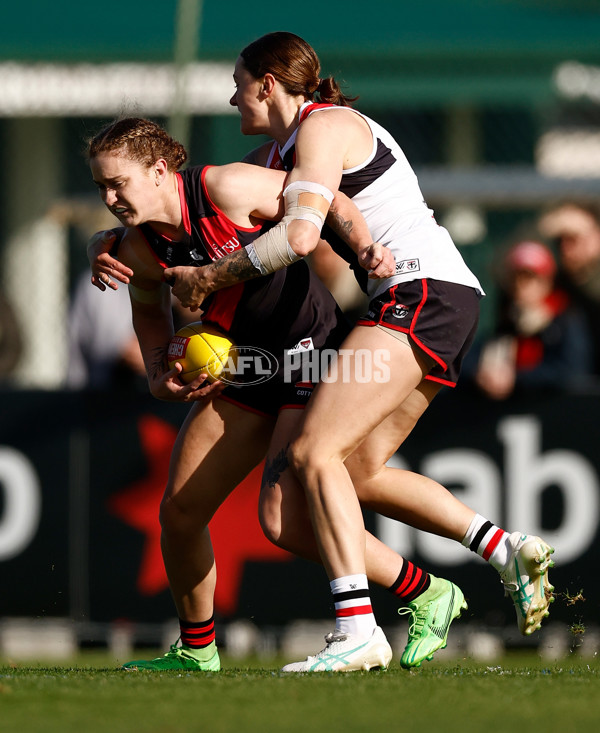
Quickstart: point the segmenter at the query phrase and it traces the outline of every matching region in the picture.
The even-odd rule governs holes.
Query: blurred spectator
[[[70,389],[129,389],[133,387],[147,389],[146,375],[138,342],[131,321],[131,311],[127,286],[121,286],[117,291],[109,290],[102,292],[90,284],[90,274],[86,271],[78,280],[71,306],[69,329],[69,356],[66,385]]]
[[[570,303],[568,295],[555,286],[556,262],[552,252],[544,245],[536,241],[522,241],[510,249],[504,263],[504,278],[498,323],[494,337],[483,346],[475,376],[476,385],[491,399],[502,400],[517,392],[544,389],[559,389],[583,383],[591,372],[591,340],[583,314]]]
[[[600,377],[600,208],[591,204],[570,202],[557,205],[541,218],[539,226],[543,235],[556,241],[559,254],[559,265],[558,284],[568,294],[572,301],[585,313],[592,338],[593,354],[593,373]]]
[[[0,294],[0,383],[10,376],[18,362],[23,350],[23,346],[21,334],[13,308],[5,297]]]

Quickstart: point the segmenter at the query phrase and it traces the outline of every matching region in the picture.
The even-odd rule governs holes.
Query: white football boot
[[[282,668],[281,672],[320,672],[335,671],[345,672],[387,668],[392,658],[392,650],[381,628],[377,626],[371,637],[367,639],[351,634],[346,634],[336,631],[325,635],[326,647],[314,656],[309,656],[305,661],[288,664]]]
[[[549,606],[554,600],[553,592],[554,588],[549,582],[547,570],[555,565],[550,556],[555,550],[539,537],[513,532],[508,539],[512,547],[511,557],[507,566],[500,574],[506,594],[511,596],[515,607],[519,632],[528,636],[541,627],[542,620],[549,616]]]

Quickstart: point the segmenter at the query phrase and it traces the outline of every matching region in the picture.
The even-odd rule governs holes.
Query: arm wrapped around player
[[[330,190],[319,184],[308,181],[295,181],[285,188],[283,193],[286,206],[284,218],[277,225],[246,247],[247,254],[254,267],[263,275],[269,274],[287,266],[309,254],[317,245],[323,225],[334,195]],[[290,224],[307,221],[315,227],[295,226],[294,230],[290,232]]]

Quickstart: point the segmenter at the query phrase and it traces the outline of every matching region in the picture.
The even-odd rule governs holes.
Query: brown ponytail
[[[256,80],[268,73],[272,74],[283,87],[288,94],[304,96],[306,100],[320,101],[349,107],[357,98],[344,96],[337,81],[333,77],[319,78],[320,62],[314,49],[300,37],[292,33],[279,31],[267,34],[254,41],[241,51],[240,55],[246,69]]]
[[[329,103],[341,106],[351,106],[352,102],[356,101],[359,97],[349,97],[343,94],[339,85],[335,78],[331,76],[320,80],[316,92],[318,93],[319,101],[326,103]]]

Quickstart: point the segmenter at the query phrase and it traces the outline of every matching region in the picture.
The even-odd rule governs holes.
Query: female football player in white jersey
[[[268,134],[276,141],[257,150],[252,162],[291,171],[284,195],[287,212],[280,224],[242,250],[201,270],[174,267],[165,273],[174,279],[173,293],[188,307],[197,308],[208,294],[233,283],[277,271],[311,252],[317,245],[326,213],[336,190],[347,194],[361,212],[375,241],[388,247],[396,259],[395,273],[385,280],[369,280],[370,307],[343,345],[346,356],[344,378],[329,378],[316,388],[299,435],[290,435],[289,459],[304,487],[323,562],[329,575],[336,608],[336,628],[321,655],[348,654],[369,644],[376,623],[371,610],[365,573],[364,528],[359,502],[426,530],[460,541],[495,566],[514,601],[520,630],[527,634],[538,628],[553,596],[547,577],[551,548],[539,538],[504,531],[461,503],[437,483],[415,474],[385,467],[388,459],[394,454],[442,386],[454,386],[477,325],[481,287],[460,256],[447,231],[438,225],[423,200],[416,177],[396,141],[378,124],[351,108],[334,79],[320,79],[320,65],[313,48],[293,33],[271,33],[258,39],[242,51],[234,69],[236,91],[230,102],[239,109],[243,134]],[[410,604],[416,624],[431,630],[406,648],[401,663],[410,667],[414,658],[443,645],[432,619],[455,617],[463,600],[449,587],[437,582],[428,587]],[[391,377],[386,385],[357,378],[363,373],[358,360],[365,353],[390,353]],[[274,486],[272,502],[263,504],[263,521],[270,536],[276,540],[286,519],[278,513],[279,492],[288,491],[283,482]],[[94,263],[94,274],[109,273],[122,280],[105,256]],[[293,672],[309,669],[311,662],[288,665]]]

